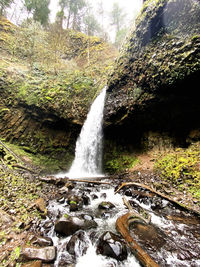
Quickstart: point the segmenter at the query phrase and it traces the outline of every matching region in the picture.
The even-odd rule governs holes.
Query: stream
[[[200,220],[195,216],[154,194],[146,190],[137,188],[132,186],[122,189],[120,193],[114,194],[114,188],[109,185],[97,185],[86,183],[77,183],[73,184],[69,184],[68,187],[60,188],[60,193],[57,199],[49,201],[47,218],[41,223],[40,228],[44,235],[52,238],[54,246],[57,247],[57,258],[53,266],[57,267],[66,266],[136,266],[142,266],[135,257],[117,232],[115,226],[117,218],[128,212],[128,210],[121,199],[124,195],[136,212],[142,208],[151,215],[151,222],[147,226],[139,222],[133,223],[130,228],[131,235],[138,243],[152,258],[157,263],[161,266],[188,266],[195,267],[200,266]],[[64,215],[70,216],[79,220],[81,216],[96,223],[87,229],[81,226],[79,230],[66,236],[66,233],[55,230],[59,219]],[[107,244],[102,242],[101,237],[107,232],[112,233],[117,236],[116,240],[109,240]],[[72,208],[71,205],[76,202],[77,206]],[[120,241],[125,248],[125,252],[121,246]],[[106,247],[103,252],[101,246]],[[69,201],[76,198],[76,201]],[[117,184],[117,180],[112,182]]]
[[[146,213],[151,219],[150,223],[145,222],[137,217],[132,218],[131,224],[129,226],[129,234],[156,263],[160,266],[176,266],[185,267],[187,266],[196,267],[200,266],[200,221],[199,217],[192,215],[182,208],[176,206],[170,202],[151,192],[141,187],[132,186],[122,188],[116,195],[114,186],[118,186],[124,181],[117,179],[112,180],[109,176],[103,181],[111,184],[101,184],[96,185],[88,182],[78,182],[72,183],[67,180],[65,186],[59,188],[59,193],[56,199],[49,201],[47,209],[48,210],[46,219],[44,219],[39,227],[44,236],[50,237],[53,241],[53,245],[57,250],[57,256],[53,266],[57,267],[68,266],[114,267],[115,266],[141,266],[137,258],[135,257],[125,241],[116,230],[116,222],[119,217],[129,212],[123,200],[124,195],[130,208],[139,215]],[[102,129],[104,105],[106,94],[106,88],[104,88],[94,102],[91,107],[76,144],[75,158],[68,173],[60,174],[56,175],[57,178],[62,177],[76,178],[87,177],[102,177],[102,146],[103,138]]]

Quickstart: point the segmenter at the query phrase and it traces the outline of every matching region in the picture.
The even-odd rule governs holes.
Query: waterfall
[[[75,158],[69,171],[66,175],[71,178],[91,177],[98,176],[102,176],[102,155],[103,137],[102,128],[104,105],[106,93],[106,88],[104,88],[94,101],[90,109],[85,122],[81,130],[81,132],[77,140],[76,145],[75,154]]]

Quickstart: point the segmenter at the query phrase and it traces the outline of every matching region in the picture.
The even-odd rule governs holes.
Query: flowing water
[[[97,98],[96,98],[91,107],[86,120],[83,126],[80,134],[77,140],[76,145],[75,154],[75,158],[70,169],[68,173],[56,175],[61,177],[65,176],[73,178],[89,177],[100,176],[102,175],[102,145],[103,141],[102,126],[104,106],[105,99],[106,93],[106,88],[104,88]]]
[[[184,267],[200,267],[200,219],[175,206],[169,202],[156,195],[137,188],[128,188],[115,195],[113,186],[120,182],[117,180],[112,180],[110,185],[97,185],[86,183],[76,183],[68,187],[61,188],[57,198],[49,202],[47,218],[41,223],[40,228],[45,236],[51,237],[55,246],[57,247],[57,257],[53,267],[71,266],[82,267],[118,267],[137,267],[141,266],[127,245],[127,258],[119,260],[109,255],[102,255],[98,248],[102,235],[109,231],[116,235],[118,234],[116,230],[116,220],[128,211],[122,200],[122,196],[125,194],[133,209],[139,213],[141,209],[145,210],[151,217],[151,223],[146,225],[134,222],[130,229],[130,233],[138,243],[160,266],[167,267],[175,266]],[[66,176],[75,178],[101,176],[102,172],[102,125],[104,105],[106,93],[106,89],[104,88],[92,105],[82,129],[76,144],[75,158],[68,173],[56,175],[60,177]],[[96,228],[83,229],[71,234],[67,237],[56,230],[56,224],[64,216],[73,217],[76,222],[81,220],[82,216],[88,218],[96,224]],[[103,210],[98,206],[106,202],[111,203],[113,207]],[[110,245],[116,253],[119,253],[119,246]],[[75,205],[75,209],[71,209],[71,204]],[[108,178],[104,181],[111,181]]]
[[[122,200],[124,194],[136,212],[142,207],[151,215],[151,223],[148,225],[133,224],[130,229],[130,233],[134,238],[143,248],[160,266],[167,267],[196,267],[200,266],[200,220],[196,217],[181,209],[175,206],[171,203],[155,195],[150,195],[146,190],[138,190],[138,188],[125,189],[115,195],[113,186],[107,185],[92,185],[88,183],[81,184],[77,183],[73,188],[62,194],[56,199],[49,202],[47,219],[42,223],[41,227],[44,235],[51,237],[58,251],[57,258],[53,266],[55,267],[70,266],[83,267],[87,265],[89,267],[97,266],[102,267],[115,267],[113,266],[137,267],[141,266],[129,248],[127,246],[128,255],[127,259],[121,261],[97,253],[97,248],[100,237],[107,231],[119,235],[116,230],[115,226],[117,218],[128,212],[128,211]],[[68,214],[71,216],[81,216],[79,215],[90,216],[99,225],[95,228],[84,230],[84,237],[76,240],[73,249],[69,247],[70,240],[75,234],[66,237],[56,233],[54,226],[57,219],[64,214]],[[72,194],[81,197],[87,195],[89,202],[76,211],[70,211],[70,207],[68,199]],[[111,202],[114,206],[113,208],[101,211],[98,206],[103,202]],[[64,199],[60,204],[60,198]],[[117,183],[116,179],[113,184]]]

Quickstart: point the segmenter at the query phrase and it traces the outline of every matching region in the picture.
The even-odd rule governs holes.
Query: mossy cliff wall
[[[200,113],[199,97],[200,57],[200,0],[149,0],[145,2],[141,13],[137,19],[136,24],[126,41],[115,64],[115,68],[108,82],[107,97],[105,113],[105,132],[108,138],[113,135],[125,142],[139,140],[144,133],[149,131],[166,132],[178,139],[185,139],[191,130],[198,129],[200,125],[199,117]]]
[[[36,104],[27,105],[26,101],[19,98],[14,88],[14,84],[7,82],[0,76],[0,92],[1,96],[0,101],[0,139],[16,144],[26,151],[33,155],[41,154],[45,155],[50,159],[55,159],[60,160],[57,164],[61,167],[67,167],[67,164],[70,164],[73,158],[75,142],[79,131],[80,131],[81,126],[72,122],[69,118],[60,116],[54,111],[48,107],[48,103],[42,105],[44,106],[36,106]],[[51,168],[56,170],[56,166],[48,166],[48,172]],[[42,161],[41,164],[45,165]]]
[[[64,30],[60,31],[52,26],[48,31],[44,31],[39,25],[33,22],[25,24],[23,27],[17,27],[10,22],[5,18],[0,16],[0,138],[17,145],[34,155],[42,154],[43,159],[46,156],[52,159],[56,159],[60,160],[59,165],[62,167],[70,164],[74,154],[76,140],[82,125],[86,117],[90,106],[98,92],[105,84],[107,75],[112,69],[113,64],[113,59],[118,51],[109,44],[104,42],[97,37],[92,36],[88,36],[82,33],[71,30]],[[34,49],[30,50],[30,46],[32,38],[34,39]]]

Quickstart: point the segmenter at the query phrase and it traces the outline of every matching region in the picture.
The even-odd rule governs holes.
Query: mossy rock
[[[145,2],[144,6],[136,21],[136,24],[128,37],[126,42],[122,48],[114,66],[114,70],[110,76],[108,83],[108,91],[105,109],[105,124],[111,136],[113,130],[116,134],[116,139],[126,139],[129,143],[138,136],[142,136],[146,131],[170,132],[171,135],[182,136],[186,138],[187,133],[192,129],[200,127],[198,116],[200,109],[197,99],[199,99],[199,94],[198,83],[200,71],[200,63],[199,59],[200,51],[200,5],[199,1],[193,0],[150,0]]]
[[[189,148],[185,149],[178,149],[169,153],[157,160],[154,166],[155,170],[166,180],[170,182],[176,186],[181,190],[185,190],[190,192],[196,197],[200,199],[200,163],[199,165],[200,159],[200,143],[199,142],[192,144]]]

